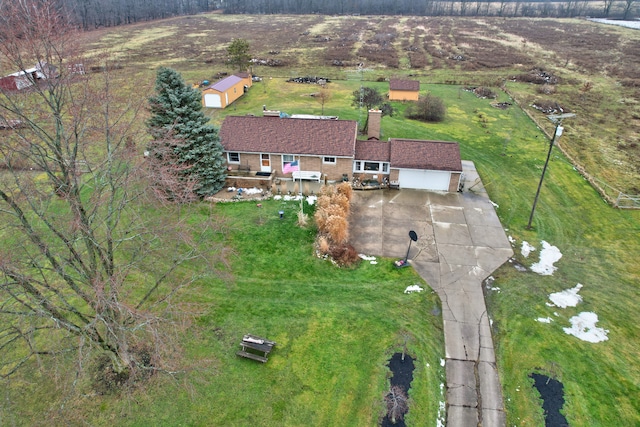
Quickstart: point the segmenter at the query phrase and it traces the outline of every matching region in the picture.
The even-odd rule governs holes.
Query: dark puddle
[[[390,381],[390,387],[397,386],[402,388],[407,395],[413,378],[414,363],[414,359],[409,356],[410,355],[405,354],[403,362],[402,357],[402,353],[395,353],[389,361],[388,366],[392,374]],[[406,427],[404,420],[397,420],[394,425],[386,414],[381,423],[381,427]]]
[[[564,403],[563,390],[563,384],[560,382],[545,375],[533,373],[529,376],[534,379],[534,386],[538,391],[543,401],[543,407],[545,419],[545,427],[568,427],[569,425],[564,415],[560,413]]]

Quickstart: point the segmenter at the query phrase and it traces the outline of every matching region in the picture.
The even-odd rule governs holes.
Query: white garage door
[[[445,191],[449,191],[450,172],[446,171],[420,170],[410,169],[399,169],[399,180],[400,188],[424,189],[426,190]]]
[[[205,107],[214,108],[221,108],[221,100],[220,95],[216,94],[205,94],[204,97]]]

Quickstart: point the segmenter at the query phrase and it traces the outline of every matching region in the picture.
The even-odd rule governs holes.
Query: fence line
[[[607,203],[616,208],[625,209],[640,209],[640,195],[628,195],[605,182],[591,175],[584,166],[580,165],[573,156],[572,156],[563,148],[561,144],[557,142],[556,146],[561,152],[570,162],[573,166],[590,184],[603,198]],[[552,135],[544,129],[538,119],[530,114],[530,112],[522,106],[520,102],[504,86],[502,89],[538,127],[551,141]],[[607,188],[613,191],[613,193],[617,193],[615,197],[608,194]]]

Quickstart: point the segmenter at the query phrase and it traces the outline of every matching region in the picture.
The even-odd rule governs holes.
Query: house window
[[[374,172],[378,172],[380,169],[380,163],[378,162],[364,162],[364,169],[365,171]]]
[[[233,164],[239,164],[240,162],[240,154],[236,152],[228,152],[227,155],[228,159],[228,163]]]
[[[389,162],[376,162],[358,161],[354,161],[354,172],[374,173],[378,173],[380,172],[385,174],[389,173]]]
[[[294,155],[287,154],[283,154],[282,157],[282,168],[284,169],[285,164],[295,161],[295,159]]]
[[[326,164],[336,164],[336,158],[334,157],[323,157],[323,163]]]

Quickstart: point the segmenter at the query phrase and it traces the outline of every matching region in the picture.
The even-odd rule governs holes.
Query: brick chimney
[[[381,121],[382,111],[373,109],[368,111],[368,128],[367,135],[368,139],[374,138],[379,140],[381,133]]]

